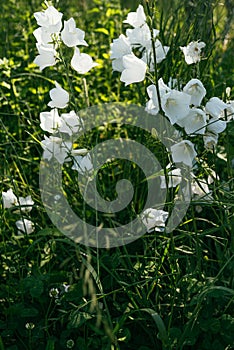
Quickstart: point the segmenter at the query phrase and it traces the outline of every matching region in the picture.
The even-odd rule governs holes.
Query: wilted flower
[[[157,231],[160,232],[164,231],[165,227],[165,223],[168,217],[169,213],[162,210],[159,210],[151,208],[147,208],[149,209],[144,210],[142,214],[141,215],[141,219],[143,223],[146,227],[147,228],[147,232]]]
[[[69,101],[69,96],[68,92],[61,87],[56,81],[55,84],[56,87],[50,90],[49,95],[50,93],[51,100],[48,104],[49,107],[54,108],[65,108],[67,105]]]
[[[205,47],[207,45],[203,42],[195,41],[191,41],[186,47],[181,47],[179,48],[183,51],[185,58],[185,60],[187,64],[191,64],[195,63],[200,62],[201,56],[201,49]]]
[[[34,16],[39,26],[47,28],[48,32],[53,33],[59,32],[61,30],[62,26],[62,21],[61,21],[63,14],[61,13],[56,9],[52,6],[48,6],[48,8],[44,11],[34,13]]]
[[[48,112],[41,112],[40,115],[40,122],[41,120],[40,127],[43,128],[41,129],[50,133],[54,133],[58,128],[61,124],[61,119],[56,108]]]
[[[213,97],[207,102],[205,106],[206,112],[212,116],[212,117],[217,118],[219,117],[222,111],[228,107],[228,105],[222,101],[222,100],[217,97]]]
[[[61,38],[65,45],[69,47],[74,47],[78,45],[81,45],[88,46],[87,42],[84,40],[85,34],[86,33],[82,30],[78,28],[76,28],[76,24],[74,18],[70,18],[68,21],[64,21],[64,28],[61,33]]]
[[[190,109],[191,96],[183,92],[182,92],[175,90],[171,90],[171,91],[163,95],[161,100],[162,104],[162,108],[165,113],[165,114],[169,119],[172,125],[174,124],[179,120],[183,119],[189,113]]]
[[[147,66],[145,62],[138,58],[132,53],[132,54],[125,55],[123,58],[123,65],[125,69],[123,71],[121,75],[120,80],[125,83],[125,87],[126,86],[132,83],[139,82],[143,81],[145,78],[146,70]]]
[[[51,44],[45,45],[37,43],[36,45],[39,53],[38,57],[37,55],[33,62],[37,65],[38,65],[40,70],[42,71],[45,68],[49,66],[52,66],[56,64],[56,51]]]
[[[144,12],[144,9],[142,5],[139,5],[136,11],[137,12],[132,12],[128,13],[127,18],[127,19],[123,21],[123,23],[127,23],[134,27],[135,28],[141,27],[146,21],[146,16]]]
[[[183,89],[184,92],[190,95],[191,95],[191,104],[193,104],[195,106],[200,106],[202,100],[206,94],[206,90],[203,85],[201,81],[197,79],[191,79],[185,86]]]
[[[14,190],[11,189],[7,190],[7,192],[2,192],[3,207],[6,209],[6,208],[10,208],[18,204],[18,202],[17,198],[13,192],[13,191]]]
[[[194,148],[194,144],[190,141],[188,140],[184,140],[172,146],[171,149],[172,154],[172,158],[174,162],[181,162],[190,167],[192,167],[194,158],[196,157],[197,153]]]
[[[200,109],[196,108],[191,108],[193,109],[190,109],[189,113],[186,117],[181,120],[177,121],[177,124],[184,128],[187,134],[204,134],[205,132],[205,128],[207,124],[207,117],[205,113]]]
[[[72,146],[71,142],[64,142],[61,138],[53,136],[48,137],[44,136],[45,140],[41,141],[42,148],[44,149],[43,156],[44,157],[42,158],[50,160],[53,156],[61,165],[64,161],[67,156],[68,156],[68,152],[71,150]]]
[[[78,171],[78,173],[83,174],[92,170],[93,170],[93,165],[91,157],[89,153],[88,154],[84,156],[79,156],[81,155],[74,156],[74,162],[72,168],[74,170]]]
[[[97,63],[93,62],[92,57],[89,55],[85,53],[80,53],[80,50],[76,47],[75,46],[74,54],[71,61],[71,65],[74,70],[81,74],[85,74],[86,73],[94,67],[98,65]]]
[[[22,232],[28,234],[32,233],[35,230],[33,222],[30,220],[24,218],[22,219],[17,221],[16,224],[16,225],[18,229],[18,234],[21,234]]]

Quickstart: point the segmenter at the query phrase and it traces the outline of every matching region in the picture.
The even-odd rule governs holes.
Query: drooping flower
[[[212,117],[217,118],[219,117],[222,111],[228,107],[228,105],[222,101],[222,100],[217,97],[212,97],[206,104],[205,106],[206,112],[212,116]]]
[[[217,134],[207,133],[203,136],[204,145],[207,150],[213,150],[213,148],[217,145],[218,141],[218,136]]]
[[[18,203],[18,202],[17,198],[13,192],[13,191],[14,190],[10,189],[8,190],[6,191],[8,192],[2,192],[3,207],[6,209],[6,208],[10,208],[17,205]]]
[[[44,11],[34,13],[34,16],[39,26],[47,28],[47,31],[51,33],[56,33],[60,31],[62,27],[62,18],[63,14],[61,13],[56,9],[52,6],[48,6],[48,8]]]
[[[184,127],[187,134],[195,135],[198,134],[204,134],[207,123],[207,117],[205,113],[200,109],[196,108],[192,108],[187,116],[181,120],[178,120],[177,123],[179,126]]]
[[[48,104],[49,107],[54,108],[65,108],[67,105],[69,101],[69,96],[68,92],[61,87],[56,81],[55,84],[56,87],[51,90],[50,89],[49,95],[50,93],[51,100]]]
[[[167,93],[163,95],[161,100],[162,104],[162,108],[165,113],[165,114],[169,119],[172,125],[176,123],[178,119],[179,120],[183,119],[189,113],[190,109],[191,96],[183,92],[181,92],[176,90],[172,90]]]
[[[162,46],[162,45],[159,39],[156,39],[155,43],[156,59],[156,63],[160,63],[165,59],[168,52],[170,48],[167,46]],[[151,49],[145,51],[142,57],[142,60],[148,64],[150,72],[154,71],[154,59],[153,50]]]
[[[191,141],[187,140],[184,140],[172,146],[171,149],[172,158],[175,163],[180,162],[181,162],[190,167],[192,167],[193,163],[193,161],[195,158],[197,154],[197,153],[195,150],[194,145]]]
[[[90,155],[89,153],[84,156],[82,156],[78,155],[74,157],[74,162],[72,168],[74,170],[78,171],[78,173],[83,174],[92,170],[93,170],[93,163]]]
[[[145,210],[144,210],[142,214],[141,215],[141,219],[144,225],[146,226],[147,232],[157,231],[160,232],[164,231],[165,227],[165,223],[168,217],[168,212],[162,210],[152,209],[154,208],[149,208]]]
[[[81,74],[85,74],[86,73],[94,67],[98,65],[97,63],[93,62],[92,57],[89,55],[85,53],[80,53],[80,50],[76,47],[75,46],[74,54],[71,61],[71,65],[74,70]]]
[[[39,53],[38,57],[37,55],[33,62],[37,65],[38,65],[40,70],[42,71],[45,68],[49,66],[54,66],[56,63],[56,50],[52,47],[54,46],[49,44],[45,45],[37,43],[36,45]]]
[[[203,42],[195,41],[193,41],[188,44],[188,45],[184,47],[180,47],[180,48],[183,52],[185,57],[185,60],[187,64],[191,64],[200,62],[201,58],[201,49],[205,47],[207,45]]]
[[[193,104],[195,106],[200,106],[202,100],[206,94],[206,90],[203,85],[201,81],[197,79],[191,79],[185,86],[183,89],[184,92],[190,95],[191,95],[191,104]]]
[[[64,27],[61,33],[61,38],[65,45],[69,47],[74,47],[78,45],[81,45],[88,46],[87,42],[84,39],[85,35],[85,32],[82,30],[78,28],[76,28],[76,24],[74,18],[70,18],[68,21],[64,21]]]
[[[160,176],[161,184],[160,183],[160,188],[165,189],[168,187],[168,188],[175,187],[181,183],[182,179],[181,170],[179,167],[168,172],[168,184],[166,184],[166,181],[165,176]]]
[[[127,23],[134,27],[135,28],[141,27],[146,21],[146,16],[144,12],[144,9],[142,5],[139,5],[136,11],[137,12],[132,12],[128,13],[127,18],[127,19],[123,21],[123,23]]]
[[[43,128],[41,129],[50,133],[54,133],[58,129],[61,124],[61,119],[58,113],[58,110],[55,108],[48,112],[41,112],[40,115],[40,122],[41,120],[40,127]]]
[[[72,148],[72,143],[70,142],[64,142],[61,138],[53,136],[48,137],[45,135],[43,140],[41,142],[42,147],[44,150],[43,154],[43,158],[46,159],[50,160],[54,157],[60,164],[63,164],[68,154]]]
[[[73,110],[68,113],[65,113],[61,114],[61,125],[60,125],[58,130],[61,132],[63,132],[69,134],[70,136],[74,134],[80,129],[82,121],[80,119]]]
[[[126,86],[132,83],[144,81],[145,77],[147,66],[145,62],[138,58],[132,53],[131,54],[125,55],[123,58],[123,63],[124,69],[121,75],[120,80],[125,83],[125,87]]]
[[[25,218],[22,219],[17,221],[16,222],[16,226],[18,230],[18,234],[22,234],[22,232],[28,234],[32,233],[35,230],[34,225],[32,221]]]

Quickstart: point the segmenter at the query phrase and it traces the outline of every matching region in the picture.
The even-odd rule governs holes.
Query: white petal
[[[203,85],[201,81],[197,79],[191,79],[185,86],[183,89],[184,92],[190,95],[191,95],[191,104],[193,104],[195,106],[200,106],[202,100],[206,94],[206,90]]]
[[[218,118],[222,111],[228,107],[228,105],[222,101],[222,100],[217,97],[213,97],[207,102],[205,108],[208,114],[209,114],[213,117],[214,117]]]
[[[171,147],[172,157],[174,162],[181,162],[191,167],[192,167],[193,161],[197,154],[194,148],[194,146],[192,142],[187,140],[184,140],[176,144]]]

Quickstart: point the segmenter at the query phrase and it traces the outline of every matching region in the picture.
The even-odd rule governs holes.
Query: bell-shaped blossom
[[[111,59],[115,59],[122,58],[124,55],[131,54],[132,51],[130,42],[128,38],[125,35],[121,34],[118,39],[114,39],[110,46],[111,48],[111,53],[110,57]]]
[[[177,124],[184,128],[187,134],[202,134],[202,136],[205,132],[205,130],[207,123],[207,117],[205,113],[200,109],[196,108],[191,108],[193,109],[190,109],[189,113],[186,117],[181,120],[177,121]]]
[[[81,74],[85,74],[86,73],[94,67],[98,65],[97,63],[93,62],[93,60],[91,56],[85,53],[80,53],[80,50],[76,47],[75,46],[74,54],[71,61],[71,65],[74,70]]]
[[[3,207],[6,209],[6,208],[10,208],[17,205],[18,204],[18,200],[14,193],[12,189],[8,189],[10,190],[7,190],[7,192],[2,192]]]
[[[134,27],[135,28],[141,27],[146,21],[146,17],[143,6],[141,5],[139,5],[136,11],[137,12],[132,12],[128,13],[127,18],[127,19],[123,21],[123,23],[127,23]]]
[[[58,113],[57,109],[52,109],[51,111],[47,112],[41,112],[40,115],[40,122],[41,120],[40,127],[43,128],[41,129],[50,133],[54,133],[58,129],[61,124],[61,119]]]
[[[213,150],[213,148],[217,145],[218,141],[218,134],[206,133],[203,137],[204,145],[207,150]]]
[[[56,51],[53,47],[52,45],[45,45],[37,43],[36,45],[39,53],[38,57],[37,55],[33,62],[37,65],[38,65],[40,70],[42,71],[45,68],[49,66],[54,66],[56,63]]]
[[[168,172],[168,185],[166,182],[165,176],[160,176],[160,182],[161,180],[160,188],[165,189],[168,187],[168,188],[175,187],[180,184],[182,180],[181,169],[177,168]]]
[[[52,44],[52,39],[53,41],[50,31],[49,33],[45,27],[40,27],[35,30],[34,29],[33,35],[34,35],[36,39],[38,44],[43,45]]]
[[[155,43],[156,59],[156,63],[160,63],[165,59],[168,52],[170,48],[167,46],[162,46],[162,45],[159,39],[156,39]],[[151,48],[150,50],[146,50],[143,55],[142,58],[143,61],[146,62],[149,67],[150,72],[154,71],[154,58],[153,51]]]
[[[190,65],[191,64],[200,62],[201,58],[201,49],[205,47],[207,45],[203,42],[195,41],[193,41],[188,44],[188,45],[184,47],[180,47],[184,54],[186,63]]]
[[[47,28],[47,31],[51,33],[56,33],[60,31],[62,27],[62,18],[63,14],[61,13],[56,9],[52,6],[48,6],[48,8],[44,11],[34,13],[34,16],[39,26]]]
[[[172,125],[176,123],[179,120],[183,119],[189,113],[190,109],[191,96],[183,92],[180,92],[176,90],[171,90],[171,91],[163,95],[161,100],[162,104],[162,108],[165,113],[165,114],[169,119]]]
[[[157,231],[159,232],[163,232],[165,228],[165,223],[168,217],[169,213],[165,211],[161,210],[153,209],[154,208],[149,208],[145,210],[142,212],[141,217],[142,222],[145,226],[147,230],[147,232]]]
[[[227,122],[219,119],[217,118],[210,118],[207,127],[207,131],[217,135],[218,134],[222,132],[226,129]]]
[[[139,27],[132,29],[128,29],[126,30],[126,34],[128,38],[130,43],[131,43],[132,47],[139,48],[139,50],[142,50],[144,48],[148,50],[150,50],[152,47],[152,42],[150,29],[147,23],[145,23],[145,24],[140,27]],[[153,29],[153,35],[155,39],[159,33],[159,30],[155,29]]]
[[[81,125],[81,120],[76,114],[74,111],[69,112],[71,113],[65,113],[61,114],[61,124],[59,127],[59,132],[63,132],[68,134],[71,136],[73,135],[80,129]]]
[[[206,104],[205,106],[206,112],[212,116],[212,117],[217,118],[219,117],[222,111],[228,107],[228,105],[222,101],[222,100],[217,97],[212,97]]]
[[[153,84],[151,84],[151,85],[147,87],[147,93],[150,99],[146,104],[146,106],[145,110],[149,113],[153,115],[156,115],[159,111],[159,104],[157,90],[155,85]],[[161,98],[163,95],[171,90],[168,86],[164,83],[162,78],[161,78],[158,80],[159,92]]]
[[[23,218],[23,219],[16,221],[16,226],[18,230],[18,234],[22,234],[22,232],[28,234],[32,233],[35,230],[33,222],[30,220]]]
[[[125,55],[123,58],[123,65],[125,69],[123,71],[121,75],[120,80],[125,83],[125,87],[126,86],[132,83],[144,81],[145,77],[147,66],[145,62],[138,58],[132,53],[132,54]]]
[[[191,191],[193,195],[194,195],[196,200],[198,199],[202,199],[208,201],[214,200],[209,189],[209,187],[205,179],[195,179],[197,180],[193,180],[191,184]]]
[[[197,79],[191,79],[185,86],[183,89],[184,92],[190,95],[191,95],[191,104],[193,104],[195,106],[200,106],[202,100],[206,94],[206,90],[201,81]]]
[[[51,90],[49,92],[51,100],[48,104],[49,107],[54,108],[65,108],[67,105],[69,101],[69,96],[68,92],[61,87],[56,81],[55,84],[56,87]]]
[[[194,145],[191,141],[187,140],[184,140],[172,146],[171,149],[172,158],[175,163],[180,162],[181,162],[190,167],[192,167],[193,163],[193,161],[195,158],[197,154],[197,153],[195,150]]]
[[[16,205],[19,205],[21,209],[22,212],[30,212],[32,209],[33,204],[34,206],[34,201],[32,199],[30,195],[24,198],[25,197],[19,197],[19,203]]]
[[[78,45],[81,45],[88,46],[87,42],[84,40],[85,34],[86,33],[82,30],[78,28],[76,28],[76,24],[74,18],[70,18],[68,21],[64,21],[64,27],[61,33],[61,38],[64,44],[69,47],[74,47]]]
[[[61,138],[53,136],[48,137],[45,135],[43,140],[41,142],[42,147],[44,150],[43,154],[43,158],[46,159],[50,160],[54,158],[61,164],[63,164],[70,151],[72,148],[72,143],[70,142],[64,142]]]
[[[111,53],[110,58],[113,59],[112,63],[112,67],[114,71],[118,71],[121,72],[124,70],[123,61],[123,56],[128,55],[126,54],[131,54],[132,50],[131,45],[128,39],[125,35],[121,34],[118,39],[114,39],[112,44],[111,45]]]
[[[84,174],[92,170],[93,170],[93,163],[90,154],[88,153],[87,155],[83,156],[78,155],[74,157],[74,162],[72,168],[74,170],[78,171],[78,173],[83,174]]]

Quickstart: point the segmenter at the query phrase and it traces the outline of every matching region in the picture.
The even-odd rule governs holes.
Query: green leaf
[[[103,28],[99,28],[95,29],[95,32],[103,33],[104,34],[108,36],[109,36],[109,33],[107,29]]]

